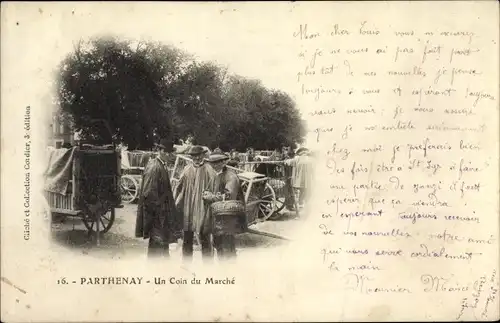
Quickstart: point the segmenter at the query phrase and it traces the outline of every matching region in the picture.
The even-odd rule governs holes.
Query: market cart
[[[291,166],[287,166],[283,161],[276,161],[264,160],[266,161],[248,162],[245,164],[254,164],[255,172],[264,175],[268,178],[268,183],[272,188],[275,193],[275,199],[273,200],[274,206],[274,213],[268,219],[275,220],[281,217],[283,213],[279,213],[285,208],[287,202],[291,205],[295,204],[293,199],[294,193],[291,184]],[[290,202],[286,200],[290,198]]]
[[[242,189],[245,197],[247,220],[248,225],[251,225],[255,223],[265,221],[273,215],[277,206],[276,194],[272,186],[268,183],[269,178],[263,174],[243,170],[243,169],[227,166],[229,168],[236,172],[240,180]],[[187,155],[177,155],[175,164],[171,172],[171,179],[172,187],[174,191],[180,177],[181,172],[187,164],[191,162],[191,160]]]
[[[115,208],[120,207],[121,200],[119,187],[120,177],[120,152],[112,145],[103,145],[99,146],[89,145],[82,145],[70,148],[52,149],[48,151],[48,161],[45,173],[44,194],[52,216],[69,216],[81,218],[90,235],[97,232],[97,244],[99,244],[99,235],[109,231],[115,221]]]
[[[150,151],[142,151],[138,150],[130,151],[123,150],[121,153],[121,166],[122,174],[120,184],[122,202],[128,204],[136,201],[139,195],[139,191],[141,186],[143,171],[149,160],[155,156],[155,153]]]

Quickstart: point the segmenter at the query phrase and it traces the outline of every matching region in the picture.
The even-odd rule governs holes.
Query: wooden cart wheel
[[[105,233],[109,231],[113,224],[115,219],[115,209],[111,207],[111,210],[104,214],[100,216],[100,226],[99,228],[101,233]],[[96,222],[94,217],[89,216],[85,214],[82,219],[83,222],[85,226],[89,231],[91,233],[96,232],[97,228]]]
[[[276,197],[275,206],[275,213],[279,213],[280,211],[284,209],[285,205],[285,196],[278,196],[280,197]]]
[[[134,202],[137,198],[138,194],[139,184],[135,178],[129,175],[123,175],[120,180],[121,198],[122,202],[128,204]]]
[[[283,215],[284,214],[279,212],[282,211],[285,206],[285,197],[277,197],[276,199],[275,206],[275,210],[271,216],[268,218],[271,220],[276,220],[280,219]]]
[[[275,211],[276,199],[276,195],[272,187],[267,183],[266,184],[262,195],[260,198],[259,209],[259,213],[258,217],[261,221],[265,221],[271,217]]]
[[[274,211],[274,207],[276,204],[276,197],[275,193],[273,189],[270,185],[266,183],[264,187],[260,196],[256,196],[257,192],[250,192],[250,200],[244,202],[249,203],[253,203],[258,200],[258,212],[256,219],[248,221],[253,223],[255,220],[258,222],[266,221],[269,217],[273,215]],[[244,194],[247,192],[249,183],[245,181],[241,183],[241,187]],[[252,190],[256,189],[257,184],[253,184]]]
[[[271,178],[267,183],[273,188],[274,192],[276,195],[276,202],[275,204],[276,212],[282,211],[285,206],[285,199],[287,190],[286,185],[286,181],[278,178]]]
[[[282,215],[280,212],[284,209],[285,205],[286,197],[286,188],[285,185],[287,184],[278,179],[271,179],[269,183],[275,192],[276,198],[274,202],[274,213],[268,218],[271,220],[275,220],[279,219]]]

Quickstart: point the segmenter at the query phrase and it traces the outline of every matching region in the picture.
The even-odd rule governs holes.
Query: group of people
[[[235,231],[214,230],[214,217],[210,206],[217,201],[238,201],[245,203],[238,175],[226,166],[237,166],[239,161],[235,153],[225,153],[217,148],[208,156],[206,148],[194,145],[186,152],[192,161],[183,170],[176,185],[172,187],[166,162],[173,157],[174,145],[166,139],[156,145],[157,155],[149,161],[144,170],[138,203],[136,227],[136,237],[149,238],[148,256],[169,256],[169,244],[182,239],[182,253],[185,260],[192,259],[193,247],[196,237],[201,246],[202,258],[213,259],[215,248],[219,259],[235,258],[236,254],[235,239]],[[293,157],[293,151],[286,146],[281,152],[277,151],[271,156],[273,161],[280,161],[291,167],[286,167],[286,207],[292,211],[297,205],[293,189],[300,191],[298,203],[303,203],[312,181],[312,170],[309,150],[302,148],[298,149]],[[253,157],[251,149],[249,159]]]
[[[213,230],[214,220],[210,206],[213,202],[222,201],[238,200],[244,203],[244,199],[239,180],[236,174],[226,167],[229,156],[215,151],[206,158],[206,149],[200,146],[192,146],[187,153],[192,160],[181,173],[178,183],[172,188],[166,162],[169,157],[173,152],[173,143],[163,139],[157,146],[157,156],[149,161],[144,170],[138,205],[136,227],[136,237],[149,238],[148,256],[169,256],[169,244],[177,242],[181,237],[183,241],[182,250],[184,259],[188,260],[192,258],[195,238],[199,238],[203,259],[212,259],[216,249],[219,259],[235,258],[236,254],[235,239],[235,232],[228,231],[224,232]]]
[[[312,183],[313,174],[312,165],[312,152],[308,149],[304,147],[299,148],[295,151],[289,146],[285,146],[280,150],[275,148],[265,163],[259,163],[256,158],[255,150],[251,147],[247,148],[245,154],[240,154],[234,149],[227,153],[225,153],[218,147],[214,149],[214,153],[225,154],[230,158],[228,165],[236,168],[241,161],[243,163],[242,168],[246,171],[254,171],[258,173],[268,174],[277,172],[270,171],[273,165],[273,162],[277,162],[286,166],[279,170],[285,173],[274,177],[281,177],[285,179],[285,205],[288,210],[293,211],[297,207],[303,205],[308,196]]]
[[[299,148],[295,151],[289,146],[285,146],[281,150],[275,149],[268,158],[265,163],[248,164],[246,170],[249,171],[254,171],[258,173],[273,174],[271,177],[285,178],[285,205],[288,210],[292,211],[296,208],[303,205],[308,196],[312,184],[313,172],[312,168],[313,158],[311,151],[304,147]],[[255,153],[253,148],[248,148],[246,155],[246,160],[251,162],[255,160]],[[278,169],[272,167],[277,164],[281,164],[286,166]],[[253,166],[257,166],[255,169]]]

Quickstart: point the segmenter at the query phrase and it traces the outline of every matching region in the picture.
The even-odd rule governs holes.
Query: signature
[[[376,294],[399,293],[411,293],[411,290],[408,288],[397,285],[375,284],[374,279],[365,275],[361,275],[350,273],[343,276],[345,287],[343,287],[347,290],[367,294]]]
[[[498,283],[496,279],[496,270],[493,270],[493,272],[491,276],[489,281],[491,285],[489,289],[489,294],[485,302],[481,315],[482,318],[488,318],[488,310],[490,306],[495,300],[497,296],[498,292]]]
[[[474,282],[473,291],[470,297],[462,298],[459,312],[456,318],[458,320],[462,318],[467,311],[469,311],[477,321],[478,319],[477,311],[480,311],[480,315],[482,319],[488,318],[489,309],[494,301],[496,300],[498,292],[498,282],[496,279],[497,270],[493,270],[489,278],[485,275],[482,276]]]
[[[498,290],[498,288],[493,286],[490,286],[490,291],[489,295],[486,300],[485,303],[481,316],[483,318],[488,318],[488,311],[490,304],[494,302],[497,296]]]
[[[445,278],[443,277],[433,276],[429,274],[425,274],[421,276],[421,282],[425,287],[424,292],[464,292],[469,291],[470,287],[470,283],[464,284],[457,282],[452,281],[453,276]]]

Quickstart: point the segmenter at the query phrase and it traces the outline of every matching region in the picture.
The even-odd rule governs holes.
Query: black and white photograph
[[[496,321],[500,318],[499,239],[499,22],[497,1],[440,1],[142,2],[136,1],[24,2],[4,1],[1,5],[1,106],[0,321],[5,322],[311,322]]]
[[[248,248],[270,247],[288,240],[290,223],[300,220],[313,179],[312,166],[313,152],[304,145],[306,126],[295,100],[283,90],[265,87],[262,81],[231,73],[228,68],[209,61],[196,61],[192,55],[174,46],[153,41],[131,40],[105,35],[86,40],[78,40],[72,50],[60,63],[55,78],[53,118],[48,126],[47,168],[44,174],[44,190],[54,240],[77,251],[87,250],[95,245],[116,254],[147,248],[148,257],[176,255],[188,259],[199,253],[205,258],[235,258],[240,250]]]

